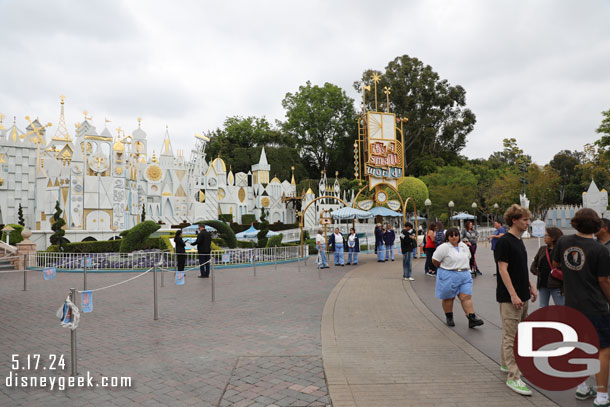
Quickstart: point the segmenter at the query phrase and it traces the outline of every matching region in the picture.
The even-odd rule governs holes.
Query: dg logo
[[[514,351],[517,364],[523,376],[533,384],[543,389],[553,391],[561,391],[571,389],[582,383],[591,375],[598,373],[600,369],[599,357],[599,341],[597,333],[593,325],[588,318],[578,311],[572,308],[564,306],[549,306],[540,309],[529,315],[524,321],[519,324],[514,346]]]

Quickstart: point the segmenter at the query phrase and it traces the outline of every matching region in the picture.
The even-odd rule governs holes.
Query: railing
[[[123,271],[147,269],[156,265],[168,268],[177,267],[177,254],[168,252],[104,253],[55,253],[41,252],[36,254],[35,258],[28,268],[38,268],[55,267],[59,270],[66,271],[82,271],[85,259],[87,259],[87,271]],[[285,247],[242,249],[228,249],[220,251],[212,251],[211,256],[217,267],[236,265],[248,265],[254,262],[258,263],[265,262],[273,263],[300,259],[309,255],[308,246],[304,246],[303,253],[300,246],[287,246]],[[199,255],[195,252],[185,253],[185,268],[191,268],[199,265]]]

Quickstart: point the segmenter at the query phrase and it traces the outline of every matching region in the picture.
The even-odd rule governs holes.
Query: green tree
[[[378,109],[385,110],[386,97],[382,92],[385,86],[391,89],[389,97],[389,111],[394,113],[399,117],[405,117],[409,119],[404,128],[404,145],[406,173],[419,176],[433,171],[440,166],[447,164],[457,165],[458,153],[465,147],[467,135],[473,130],[476,120],[475,114],[466,107],[466,91],[461,85],[452,86],[447,80],[441,78],[432,68],[416,58],[404,55],[389,62],[376,87],[380,103]],[[362,80],[353,85],[361,93],[363,85],[371,85],[371,93],[375,88],[371,78],[378,71],[368,70],[362,74]],[[374,110],[374,95],[367,92],[367,110]]]
[[[581,185],[582,171],[579,167],[584,153],[576,151],[562,150],[553,157],[549,164],[558,174],[560,180],[558,188],[559,194],[559,202],[563,204],[577,204],[581,202]]]
[[[264,208],[261,208],[260,223],[260,229],[256,236],[258,240],[257,245],[258,248],[262,248],[266,247],[268,241],[267,234],[269,231],[269,223],[266,217],[266,213]]]
[[[549,165],[542,167],[535,164],[531,164],[528,169],[527,178],[528,182],[527,187],[527,195],[530,202],[530,210],[534,217],[544,218],[548,209],[558,203],[559,199],[557,192],[561,180],[558,172]]]
[[[452,200],[454,203],[453,211],[471,211],[471,205],[475,200],[477,188],[477,179],[473,173],[467,169],[459,167],[447,166],[440,168],[435,172],[422,177],[421,180],[427,185],[429,193],[429,197],[432,203],[430,210],[432,216],[439,216],[443,213],[448,213],[449,209],[448,204]]]
[[[19,203],[18,212],[18,224],[22,226],[25,226],[25,222],[23,212],[23,208],[21,204],[22,203]]]
[[[64,252],[66,249],[66,244],[68,243],[68,239],[65,238],[65,231],[63,228],[66,223],[62,216],[63,209],[62,211],[59,201],[56,201],[55,212],[52,217],[52,223],[51,228],[54,233],[50,237],[50,241],[51,245],[56,245],[59,247],[59,251]]]
[[[414,177],[404,177],[397,189],[403,201],[406,202],[407,198],[412,198],[415,202],[417,210],[419,214],[425,213],[425,200],[429,198],[429,193],[428,188],[422,180]],[[385,187],[385,190],[389,199],[396,199],[395,192],[390,188]],[[407,212],[412,212],[412,206],[409,202],[407,206]]]
[[[515,167],[521,164],[528,166],[531,164],[532,160],[530,155],[526,155],[522,149],[518,147],[517,142],[515,138],[505,138],[503,141],[503,151],[494,153],[490,156],[489,160],[496,163],[496,167],[504,166]]]
[[[504,209],[502,208],[507,208],[514,203],[519,203],[519,195],[522,188],[522,184],[520,180],[520,175],[514,172],[508,171],[495,180],[486,194],[486,200],[492,205],[498,203],[500,208],[499,213],[501,215]]]
[[[353,173],[353,164],[351,160],[353,153],[353,143],[357,134],[357,124],[354,102],[340,87],[326,82],[322,87],[312,84],[308,80],[305,86],[300,86],[298,91],[294,93],[287,93],[281,104],[286,111],[286,120],[282,125],[287,135],[291,137],[309,169],[310,177],[316,177],[324,168],[329,173],[340,172],[340,176],[351,177]]]

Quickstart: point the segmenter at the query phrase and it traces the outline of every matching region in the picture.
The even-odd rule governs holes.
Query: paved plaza
[[[571,392],[535,393],[531,398],[517,395],[504,385],[505,375],[499,371],[500,325],[490,249],[482,245],[477,256],[484,275],[475,280],[473,300],[477,314],[485,320],[485,326],[468,330],[467,321],[456,302],[456,328],[445,327],[440,301],[434,298],[434,278],[423,276],[423,259],[414,260],[414,282],[402,281],[401,256],[395,262],[377,263],[372,255],[363,255],[359,266],[332,267],[320,273],[311,260],[299,270],[295,263],[258,267],[254,277],[252,268],[216,270],[216,302],[211,302],[211,282],[188,274],[186,286],[175,286],[168,275],[159,291],[159,321],[153,321],[152,274],[94,294],[94,312],[82,315],[77,337],[79,375],[132,377],[132,388],[118,389],[94,388],[59,390],[1,387],[0,406],[136,406],[327,406],[383,406],[590,406],[592,401],[578,402]],[[28,291],[22,291],[22,274],[0,274],[0,302],[2,329],[0,333],[0,367],[3,380],[9,374],[12,354],[63,354],[66,360],[65,377],[70,373],[70,331],[60,327],[55,313],[71,287],[82,288],[82,275],[61,272],[50,282],[31,271]],[[134,274],[90,274],[88,287],[96,288],[126,279]],[[537,239],[526,241],[531,259],[537,248]],[[18,372],[30,376],[50,375],[46,370]]]

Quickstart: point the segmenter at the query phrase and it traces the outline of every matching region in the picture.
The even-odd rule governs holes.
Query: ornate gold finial
[[[155,154],[155,152],[153,149],[152,162],[153,162],[157,163],[158,161]]]
[[[384,92],[386,95],[386,112],[389,113],[389,95],[391,92],[391,88],[386,86],[385,88],[384,86]]]
[[[65,96],[63,95],[60,96],[60,101],[63,106],[65,100]]]
[[[375,102],[375,111],[379,110],[378,109],[377,92],[377,84],[380,80],[380,75],[376,72],[372,75],[371,80],[372,80],[374,84]]]
[[[121,136],[121,132],[122,134],[123,130],[120,126],[116,129],[119,139]]]
[[[336,179],[337,178],[339,174],[339,171],[336,171],[335,174]]]
[[[5,129],[3,125],[3,120],[5,116],[5,115],[0,113],[0,130],[4,130]]]
[[[108,123],[109,123],[112,121],[110,120],[109,119],[105,117],[104,119],[105,121],[105,128],[107,124]]]
[[[140,117],[137,118],[138,124],[139,129],[141,126],[142,118]]]
[[[92,117],[90,116],[88,116],[88,110],[84,110],[83,112],[84,118],[85,121],[90,120],[92,120]]]

